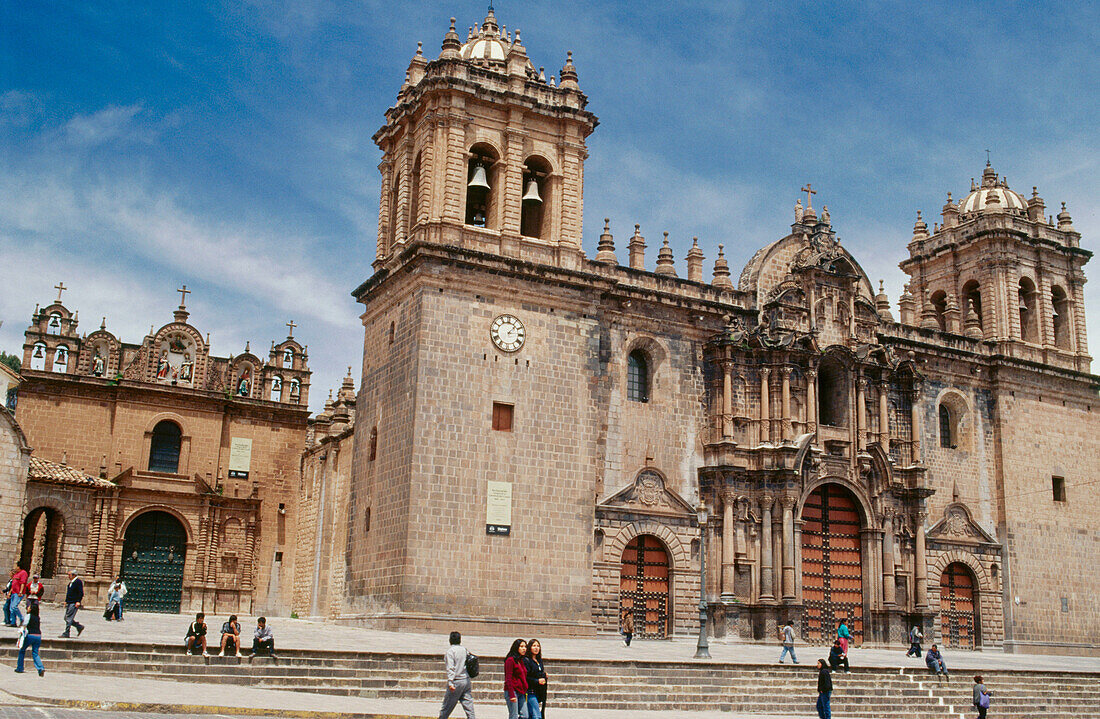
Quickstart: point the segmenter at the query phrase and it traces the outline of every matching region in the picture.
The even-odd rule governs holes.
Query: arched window
[[[398,206],[399,196],[399,191],[401,178],[400,173],[395,173],[393,182],[390,188],[389,209],[388,248],[392,251],[396,244],[397,238],[398,219],[400,211]]]
[[[939,422],[939,435],[941,447],[954,449],[957,445],[951,412],[947,406],[941,403],[938,410]]]
[[[628,358],[627,375],[627,396],[630,401],[641,402],[648,402],[650,394],[649,362],[645,352],[639,349],[631,352]]]
[[[292,401],[296,403],[300,402],[301,388],[300,380],[295,377],[290,380],[290,396]]]
[[[154,427],[150,444],[149,471],[169,473],[174,474],[178,472],[182,432],[179,426],[174,422],[167,420],[163,420]]]
[[[497,157],[495,151],[487,145],[479,144],[471,148],[467,175],[466,224],[481,227],[496,228],[495,198]]]
[[[946,310],[946,293],[941,290],[932,294],[930,300],[932,304],[938,326],[941,331],[947,331],[945,314]]]
[[[1069,300],[1066,293],[1060,286],[1053,286],[1052,291],[1053,325],[1055,346],[1064,349],[1071,349]]]
[[[964,322],[969,310],[968,308],[972,306],[977,319],[979,328],[984,329],[982,306],[982,299],[979,282],[972,280],[963,285],[962,293],[964,300],[964,305],[962,309],[964,314]]]
[[[59,345],[55,350],[52,371],[59,373],[66,373],[67,371],[69,356],[68,348],[64,345]]]
[[[820,424],[828,426],[847,426],[848,397],[848,385],[846,372],[840,362],[833,358],[827,358],[819,365],[818,386],[818,416]]]
[[[1018,297],[1018,307],[1022,341],[1034,343],[1039,342],[1038,317],[1035,310],[1036,294],[1035,286],[1030,278],[1024,277],[1019,280]]]
[[[47,329],[48,334],[53,335],[60,335],[62,330],[61,321],[61,316],[59,312],[54,312],[49,315],[49,319]]]
[[[294,350],[288,347],[284,349],[283,356],[283,367],[287,368],[291,368],[293,366],[294,356]]]
[[[528,237],[544,238],[549,234],[546,221],[550,214],[547,204],[548,200],[550,165],[539,157],[531,157],[524,163],[522,184],[523,192],[521,203],[521,234]]]
[[[272,380],[271,393],[270,397],[271,401],[278,402],[282,402],[282,393],[283,389],[281,377],[275,376]]]
[[[35,370],[45,371],[47,362],[47,346],[43,343],[39,342],[34,345],[32,349],[31,356],[30,369]]]

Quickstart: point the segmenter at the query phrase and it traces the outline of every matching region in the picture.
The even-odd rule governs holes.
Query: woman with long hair
[[[541,642],[537,639],[531,639],[528,643],[528,650],[525,662],[529,690],[528,699],[528,719],[545,719],[545,708],[547,685],[547,677],[543,663],[543,658],[541,650]]]
[[[508,715],[508,719],[519,719],[522,707],[526,706],[528,688],[526,670],[524,659],[527,652],[527,642],[522,639],[516,639],[509,650],[504,667],[504,690]]]

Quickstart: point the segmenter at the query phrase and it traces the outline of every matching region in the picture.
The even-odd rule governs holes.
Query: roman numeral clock
[[[515,352],[523,347],[525,340],[525,329],[523,324],[517,317],[507,314],[502,314],[495,318],[490,327],[490,338],[496,347],[505,352]]]

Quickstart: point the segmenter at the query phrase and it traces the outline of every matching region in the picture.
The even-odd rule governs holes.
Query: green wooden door
[[[138,516],[127,529],[124,540],[122,575],[128,590],[124,603],[125,610],[174,613],[180,612],[186,547],[186,533],[179,521],[167,512],[151,511]]]

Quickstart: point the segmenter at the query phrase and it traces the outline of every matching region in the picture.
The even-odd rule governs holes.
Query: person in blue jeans
[[[41,629],[39,611],[39,606],[35,604],[28,608],[26,623],[27,634],[19,652],[15,673],[24,673],[25,658],[27,647],[31,648],[33,661],[40,677],[44,675],[44,668],[40,656],[41,638]]]
[[[783,646],[779,660],[779,663],[783,663],[785,656],[789,653],[793,663],[798,664],[794,649],[794,637],[793,622],[788,621],[781,631]]]
[[[819,719],[831,719],[830,697],[833,688],[830,671],[827,663],[825,659],[818,659],[818,666],[819,671],[818,680],[818,691],[819,695],[816,705]]]

